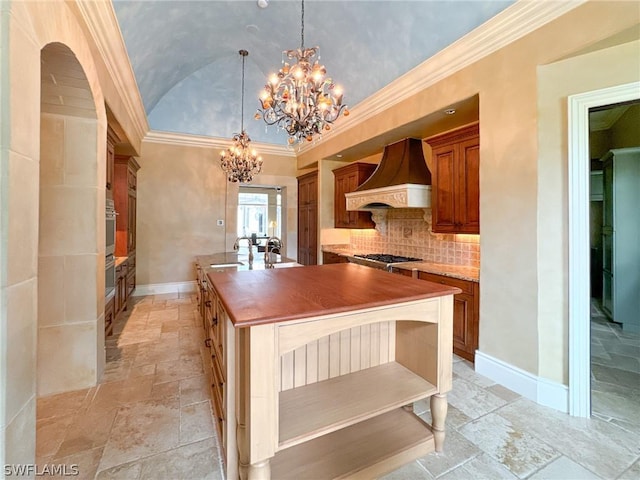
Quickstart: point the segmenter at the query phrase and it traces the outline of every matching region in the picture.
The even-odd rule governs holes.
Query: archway
[[[95,386],[104,365],[104,161],[99,155],[98,117],[92,92],[84,70],[73,52],[62,43],[50,43],[41,50],[41,84],[39,202],[38,281],[37,394],[41,396]]]

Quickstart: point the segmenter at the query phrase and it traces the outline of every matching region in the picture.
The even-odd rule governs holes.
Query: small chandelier
[[[251,140],[244,129],[243,121],[244,113],[244,91],[245,69],[245,58],[249,52],[245,50],[240,50],[239,53],[242,57],[242,77],[241,110],[241,133],[233,135],[233,144],[221,152],[220,166],[225,173],[229,182],[238,182],[247,183],[252,181],[254,175],[260,173],[262,166],[262,159],[250,145]]]
[[[343,112],[346,117],[349,113],[342,101],[343,92],[326,74],[326,68],[314,60],[320,47],[304,48],[304,0],[302,0],[301,49],[283,51],[283,55],[290,59],[295,58],[297,63],[291,66],[286,62],[278,73],[272,75],[260,96],[262,108],[257,111],[255,119],[263,118],[267,125],[276,125],[286,131],[289,136],[288,141],[290,145],[305,140],[312,141],[313,137],[331,129],[331,125]]]

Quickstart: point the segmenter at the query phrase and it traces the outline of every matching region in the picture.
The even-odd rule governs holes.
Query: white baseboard
[[[475,371],[480,374],[529,399],[541,405],[553,408],[566,413],[568,412],[568,387],[564,385],[534,375],[519,368],[476,350],[475,359]]]
[[[175,293],[187,293],[196,291],[196,281],[190,281],[186,282],[178,282],[154,284],[138,285],[137,284],[131,296],[141,296],[162,294]]]

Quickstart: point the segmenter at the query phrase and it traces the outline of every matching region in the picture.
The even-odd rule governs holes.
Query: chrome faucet
[[[248,242],[249,254],[248,258],[250,266],[251,265],[253,264],[253,260],[254,258],[252,248],[252,239],[249,237],[244,236],[242,237],[238,237],[235,241],[233,247],[234,251],[238,251],[240,246],[240,241],[243,240],[247,240]]]
[[[278,237],[272,236],[267,238],[265,249],[264,258],[265,268],[274,268],[274,264],[271,260],[270,254],[270,250],[277,249],[281,255],[282,241]]]

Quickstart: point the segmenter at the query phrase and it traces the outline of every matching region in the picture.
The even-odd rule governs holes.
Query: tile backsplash
[[[480,267],[479,235],[433,234],[430,229],[430,224],[424,220],[425,211],[421,209],[389,209],[386,214],[387,219],[386,231],[383,235],[376,230],[351,230],[350,237],[351,248],[358,253],[386,253],[421,258],[425,261],[430,262],[477,267]]]

